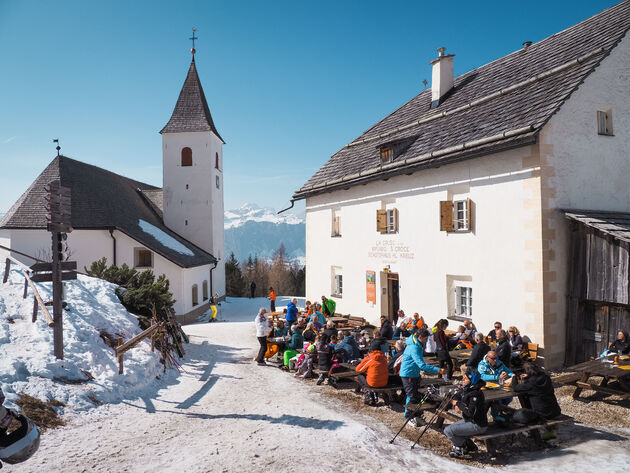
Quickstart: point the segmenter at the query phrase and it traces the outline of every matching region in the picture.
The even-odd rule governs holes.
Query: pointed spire
[[[211,131],[224,143],[215,126],[197,73],[194,57],[193,56],[189,70],[172,115],[169,121],[159,133],[199,132]]]

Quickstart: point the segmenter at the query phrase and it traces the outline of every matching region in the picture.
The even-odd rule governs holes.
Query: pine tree
[[[225,264],[226,284],[226,295],[232,297],[241,297],[245,295],[246,282],[243,276],[238,262],[233,252],[232,252],[228,260]]]

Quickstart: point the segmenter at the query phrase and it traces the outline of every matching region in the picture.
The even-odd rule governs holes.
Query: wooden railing
[[[23,298],[26,298],[29,285],[34,293],[34,304],[32,320],[33,324],[37,319],[38,307],[42,309],[42,311],[46,317],[48,326],[53,327],[54,323],[53,319],[48,310],[29,274],[30,269],[14,258],[10,256],[7,256],[5,266],[5,270],[3,280],[3,284],[7,282],[10,270],[11,263],[13,263],[20,267],[23,271],[25,279],[25,284]]]
[[[146,338],[152,336],[155,331],[160,327],[161,323],[155,323],[145,330],[128,341],[123,343],[122,337],[118,338],[118,346],[114,348],[116,356],[118,357],[119,367],[119,374],[123,374],[124,369],[123,366],[123,357],[124,353],[135,347],[139,343]]]

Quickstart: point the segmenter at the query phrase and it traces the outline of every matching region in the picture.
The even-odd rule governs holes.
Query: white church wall
[[[546,325],[545,342],[548,347],[545,357],[554,359],[556,365],[563,364],[565,351],[566,295],[569,263],[568,256],[569,246],[568,223],[560,209],[576,209],[630,212],[630,187],[627,182],[630,172],[630,94],[630,38],[626,37],[578,88],[544,128],[540,137],[541,164],[542,168],[543,238],[546,246],[545,255],[545,299]],[[599,135],[597,125],[597,111],[611,111],[614,136]]]
[[[223,170],[222,142],[211,132],[191,132],[189,133],[166,133],[162,135],[163,145],[163,199],[164,221],[169,228],[221,260],[225,259],[223,221]],[[225,271],[221,263],[213,273],[214,291],[221,295],[225,295]],[[181,166],[181,151],[185,146],[192,149],[192,166]],[[216,168],[216,152],[219,156],[219,169]]]
[[[400,278],[400,307],[408,314],[418,311],[430,323],[452,314],[454,306],[454,280],[473,288],[473,320],[479,329],[488,332],[495,320],[518,327],[534,341],[542,340],[542,312],[534,302],[542,297],[539,276],[541,271],[539,183],[536,146],[529,146],[438,168],[417,172],[410,176],[399,176],[309,198],[306,203],[306,296],[313,301],[332,292],[332,272],[343,274],[343,296],[336,298],[338,312],[363,316],[375,324],[381,314],[381,297],[380,272],[387,267]],[[471,198],[473,202],[474,224],[473,231],[464,233],[447,233],[440,230],[440,201]],[[399,231],[391,235],[376,232],[376,211],[383,208],[399,210]],[[366,271],[376,272],[376,304],[369,304],[366,299]],[[340,218],[340,237],[331,237],[332,209]]]

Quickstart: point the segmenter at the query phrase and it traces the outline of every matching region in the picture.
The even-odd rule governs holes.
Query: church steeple
[[[214,124],[197,72],[193,52],[193,56],[189,70],[172,115],[165,127],[160,132],[161,134],[168,133],[193,132],[200,132],[211,131],[224,143]]]

